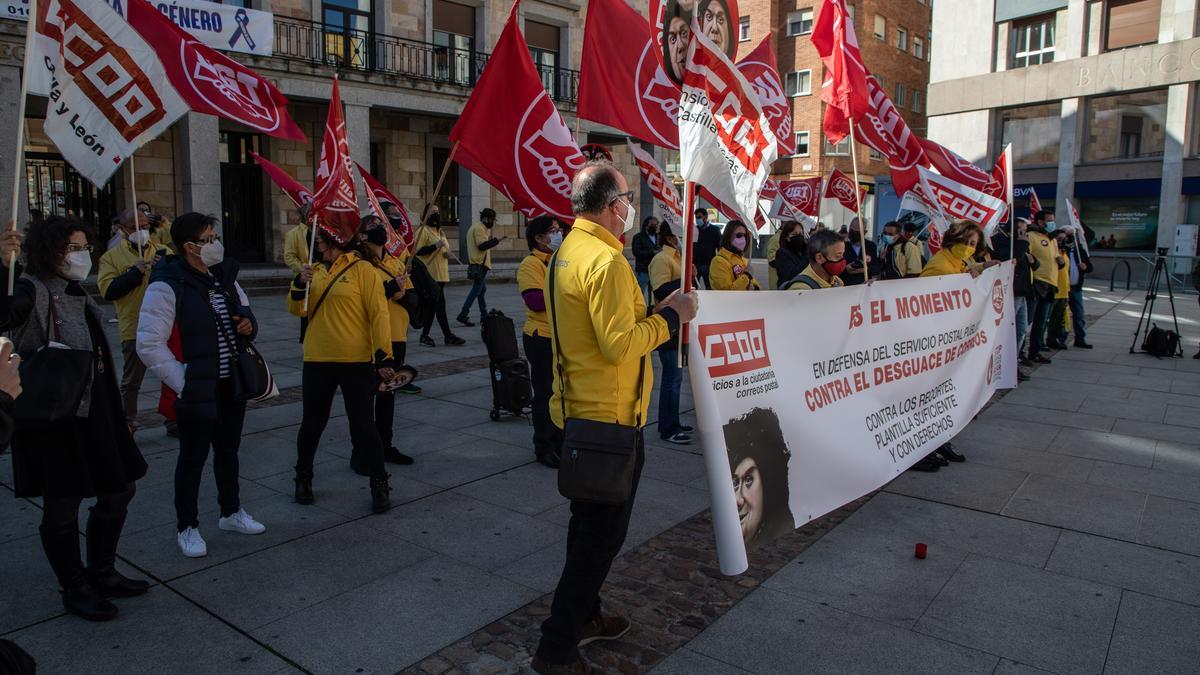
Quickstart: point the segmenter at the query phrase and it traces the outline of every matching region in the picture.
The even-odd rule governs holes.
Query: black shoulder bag
[[[635,426],[567,417],[565,406],[565,378],[561,358],[561,343],[558,335],[555,302],[556,254],[549,264],[549,298],[557,373],[559,377],[560,403],[565,427],[561,461],[558,473],[558,487],[560,494],[569,500],[612,505],[625,503],[631,495],[638,450],[642,439],[642,421],[641,404],[645,370],[645,357],[641,357],[638,381],[637,416]]]
[[[90,350],[55,348],[49,347],[56,324],[57,314],[53,295],[48,292],[48,311],[44,345],[33,352],[21,354],[20,373],[23,391],[14,401],[12,414],[17,426],[25,428],[49,428],[69,421],[75,417],[87,386],[91,383],[91,374],[96,353]]]

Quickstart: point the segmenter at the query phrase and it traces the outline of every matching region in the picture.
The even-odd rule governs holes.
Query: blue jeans
[[[644,298],[650,289],[650,280],[648,271],[636,272],[635,275],[643,296]]]
[[[1069,307],[1071,312],[1072,328],[1074,335],[1074,341],[1077,343],[1086,342],[1086,318],[1083,303],[1083,294],[1081,286],[1080,288],[1072,288],[1069,292],[1068,299]]]
[[[705,289],[711,290],[711,286],[709,282],[709,278],[710,266],[708,265],[698,266],[698,272],[702,283]]]
[[[472,305],[477,299],[480,310],[481,318],[487,315],[487,310],[485,297],[487,288],[486,279],[489,270],[483,269],[479,278],[474,281],[459,316],[461,318],[465,318],[469,316],[469,312]]]
[[[679,417],[680,397],[682,378],[682,370],[677,366],[678,353],[677,349],[657,351],[662,368],[658,416],[658,434],[664,439],[682,431]]]
[[[1031,298],[1019,297],[1014,297],[1016,332],[1016,347],[1019,355],[1022,351],[1022,347],[1029,330],[1030,306],[1030,302]]]

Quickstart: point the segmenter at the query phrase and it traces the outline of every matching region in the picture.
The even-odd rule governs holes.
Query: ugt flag
[[[313,194],[309,189],[288,174],[283,169],[256,153],[250,152],[252,157],[264,170],[272,180],[289,198],[296,206],[300,207],[313,200]]]
[[[913,133],[875,77],[867,77],[867,85],[870,98],[870,106],[865,116],[856,125],[856,138],[880,153],[887,159],[896,194],[903,194],[919,183],[916,167],[930,165],[920,138]]]
[[[383,221],[387,227],[388,235],[388,241],[385,247],[389,254],[396,255],[402,247],[411,250],[414,243],[414,233],[410,217],[405,208],[403,202],[396,197],[376,178],[368,172],[361,164],[355,163],[358,171],[364,182],[366,188],[370,205],[374,211]],[[397,216],[394,222],[386,210],[386,205],[395,206]]]
[[[674,226],[679,226],[686,222],[683,212],[684,206],[674,185],[652,155],[647,152],[634,142],[628,140],[628,147],[637,165],[642,178],[648,187],[655,201]]]
[[[338,81],[335,76],[330,100],[317,175],[313,211],[319,227],[341,244],[348,243],[360,225],[352,169],[353,162],[350,153],[342,105],[340,99]]]
[[[859,188],[850,177],[835,168],[826,183],[823,198],[830,199],[836,199],[844,208],[857,213],[862,201],[867,193],[865,189]]]
[[[799,220],[803,216],[814,218],[819,216],[822,178],[813,178],[779,181],[779,195],[773,208],[776,213]]]
[[[771,36],[768,32],[758,47],[736,65],[739,70],[751,84],[769,121],[771,130],[776,136],[780,156],[795,154],[795,138],[792,125],[792,112],[777,67],[774,53],[770,45]]]
[[[693,22],[693,35],[684,79],[680,119],[680,159],[683,178],[706,188],[720,201],[731,206],[746,223],[755,222],[760,210],[759,195],[778,153],[777,141],[757,96],[744,76],[715,44],[699,31],[698,25]]]
[[[457,145],[456,160],[502,193],[528,216],[550,214],[571,222],[574,218],[570,201],[572,177],[587,162],[542,84],[518,25],[519,0],[514,2],[508,19],[492,54],[450,135],[451,142]]]

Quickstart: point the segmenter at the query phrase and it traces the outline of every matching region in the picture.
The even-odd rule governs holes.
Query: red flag
[[[988,187],[992,188],[997,196],[1003,189],[998,185],[991,185],[995,179],[992,174],[937,143],[925,138],[920,138],[920,142],[933,168],[943,176],[974,189],[990,194]]]
[[[354,236],[359,224],[359,217],[352,171],[352,166],[338,84],[335,76],[327,116],[316,183],[313,208],[319,226],[340,243],[346,243]]]
[[[261,133],[290,140],[305,141],[305,136],[287,112],[288,101],[284,95],[266,79],[232,59],[202,44],[144,0],[127,0],[127,20],[156,52],[172,84],[180,96],[193,111],[223,117],[245,125]]]
[[[377,179],[369,173],[359,164],[355,163],[359,173],[363,179],[367,190],[368,198],[372,208],[388,227],[389,238],[385,247],[390,254],[394,255],[402,248],[407,248],[411,251],[414,244],[414,230],[409,216],[402,201],[396,197]],[[396,207],[399,213],[398,225],[394,225],[388,215],[384,210],[383,204],[390,204]]]
[[[294,204],[299,207],[313,200],[313,192],[293,178],[278,166],[254,152],[250,152],[250,154],[277,186],[281,188]]]
[[[767,179],[764,183],[759,196],[760,200],[773,200],[779,196],[780,186],[779,182],[773,179]]]
[[[991,173],[992,180],[985,192],[1002,200],[1005,204],[1005,214],[1003,220],[1007,222],[1012,220],[1009,213],[1009,207],[1013,199],[1012,176],[1012,147],[1010,142],[1005,148],[996,162]],[[998,188],[999,193],[992,191]]]
[[[1030,188],[1030,207],[1031,215],[1030,220],[1033,221],[1037,214],[1044,210],[1037,196],[1036,191],[1032,188]]]
[[[819,217],[822,178],[818,177],[804,179],[780,181],[780,198],[795,212],[812,217]]]
[[[771,129],[777,139],[779,156],[792,155],[795,151],[795,138],[792,125],[792,112],[779,75],[773,50],[770,45],[771,34],[767,34],[758,47],[737,64],[737,68],[750,83],[758,97]]]
[[[1001,200],[946,176],[940,175],[922,166],[919,170],[922,191],[928,201],[932,196],[932,203],[938,206],[948,219],[963,219],[977,224],[983,229],[986,236],[990,236],[1000,221],[1006,207]]]
[[[810,38],[825,66],[826,72],[821,91],[821,98],[828,106],[825,113],[824,130],[831,143],[836,143],[849,134],[850,123],[860,121],[870,108],[866,69],[858,45],[853,23],[844,0],[824,0]]]
[[[859,204],[868,192],[861,188],[857,189],[853,180],[838,169],[833,169],[825,188],[823,198],[836,200],[847,209],[857,213]]]
[[[735,210],[723,202],[707,189],[701,185],[695,184],[695,191],[697,200],[702,199],[718,212],[726,221],[737,220],[745,222],[744,217]],[[756,214],[753,223],[748,223],[756,232],[767,224],[760,210]]]
[[[867,78],[871,106],[864,119],[856,125],[857,139],[879,152],[887,159],[896,192],[900,196],[918,184],[917,167],[931,165],[919,138],[913,133],[874,76]]]
[[[674,185],[663,170],[651,155],[634,142],[630,141],[628,147],[637,165],[642,178],[645,182],[656,202],[663,210],[671,224],[677,227],[686,222],[683,212],[684,206]]]
[[[502,193],[529,217],[547,213],[571,222],[574,218],[570,202],[571,180],[586,161],[572,135],[543,86],[518,25],[519,0],[513,4],[509,17],[493,52],[450,135],[450,140],[457,145],[456,160]]]
[[[588,3],[578,97],[578,114],[580,118],[608,125],[646,142],[662,147],[678,149],[678,121],[680,88],[668,78],[660,59],[655,56],[656,48],[649,27],[640,14],[622,0],[592,0]]]

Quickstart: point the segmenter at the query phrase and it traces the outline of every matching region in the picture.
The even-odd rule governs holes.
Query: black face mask
[[[794,236],[786,242],[786,246],[789,251],[799,254],[805,251],[806,247],[805,243],[802,237]]]
[[[366,241],[371,244],[381,246],[386,245],[388,238],[386,231],[381,227],[379,228],[373,228],[366,231]]]
[[[432,227],[439,228],[441,224],[440,215],[435,213],[428,216],[427,220],[427,224]]]

